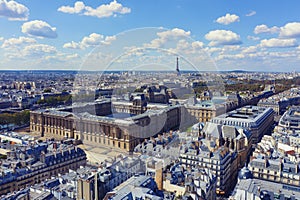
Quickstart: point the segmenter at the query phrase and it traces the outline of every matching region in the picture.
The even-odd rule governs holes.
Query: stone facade
[[[207,169],[211,170],[211,173],[215,175],[217,179],[216,182],[216,190],[217,194],[224,195],[228,194],[233,188],[236,182],[237,172],[238,168],[237,163],[237,158],[235,153],[229,151],[228,147],[221,147],[212,152],[205,146],[201,146],[199,151],[195,149],[189,149],[181,153],[179,159],[182,164],[187,167],[198,167],[202,169]]]
[[[60,173],[66,173],[70,169],[75,169],[82,165],[86,165],[86,155],[82,149],[76,147],[53,143],[54,144],[49,144],[41,143],[43,144],[38,144],[32,147],[22,147],[19,149],[10,151],[7,156],[7,160],[3,161],[1,166],[0,185],[0,195],[11,193],[35,184],[56,175]]]
[[[225,114],[223,114],[212,119],[211,121],[216,124],[235,126],[245,128],[251,131],[252,135],[252,144],[254,144],[258,143],[265,134],[269,133],[271,129],[271,125],[273,124],[275,112],[271,108],[267,108],[255,106],[244,106],[244,107],[234,110]]]
[[[41,133],[41,136],[51,137],[55,136],[73,138],[78,140],[82,140],[85,144],[99,144],[122,149],[128,151],[133,151],[134,147],[143,139],[148,138],[159,133],[179,128],[181,121],[181,106],[172,106],[157,110],[151,110],[135,116],[121,119],[101,115],[104,114],[110,114],[110,108],[105,101],[102,106],[95,104],[96,107],[91,109],[85,106],[82,106],[87,109],[79,107],[72,108],[73,112],[69,112],[71,108],[68,109],[60,109],[32,111],[30,118],[30,131]],[[139,107],[135,103],[134,107]],[[105,111],[101,110],[103,107]],[[86,112],[81,112],[85,110]]]

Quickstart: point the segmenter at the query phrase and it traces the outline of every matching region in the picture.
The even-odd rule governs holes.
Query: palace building
[[[36,110],[31,112],[30,121],[30,130],[41,134],[41,136],[52,137],[65,137],[80,140],[85,144],[99,144],[121,149],[128,151],[133,151],[134,147],[146,138],[149,138],[163,132],[173,130],[186,128],[198,122],[208,122],[213,118],[237,107],[237,103],[227,99],[204,101],[197,100],[196,97],[184,100],[180,99],[173,100],[171,105],[164,101],[170,99],[165,91],[166,87],[155,87],[157,88],[149,87],[145,89],[145,93],[132,93],[129,100],[114,98],[116,97],[98,99],[93,102],[85,103],[77,102],[68,107]],[[154,92],[164,91],[159,94],[166,96],[160,100],[153,97]]]
[[[170,106],[164,105],[146,105],[142,98],[138,99],[135,99],[131,104],[127,102],[119,102],[115,103],[108,100],[99,101],[94,103],[86,103],[75,104],[71,107],[67,107],[58,109],[44,109],[31,112],[30,121],[30,130],[33,132],[37,132],[44,136],[51,137],[55,136],[73,138],[81,141],[85,144],[100,144],[129,151],[133,151],[134,147],[141,141],[159,133],[168,131],[179,128],[181,121],[181,115],[183,108],[181,105]]]

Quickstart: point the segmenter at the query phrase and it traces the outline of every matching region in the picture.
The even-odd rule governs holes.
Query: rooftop
[[[246,192],[252,193],[258,196],[262,194],[269,194],[269,195],[274,197],[275,195],[284,194],[285,197],[289,197],[293,196],[296,197],[300,197],[300,188],[283,184],[257,179],[243,179],[237,184],[236,189],[239,190],[248,191]]]
[[[213,118],[211,122],[219,124],[236,125],[235,126],[238,124],[231,124],[234,122],[239,122],[240,126],[245,127],[259,126],[265,118],[266,116],[270,116],[274,113],[273,109],[269,108],[254,106],[245,106],[232,111],[218,116]]]

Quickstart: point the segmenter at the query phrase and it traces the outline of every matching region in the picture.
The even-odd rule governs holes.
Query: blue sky
[[[104,70],[108,66],[118,69],[130,70],[132,68],[148,69],[152,67],[164,65],[168,68],[174,67],[175,56],[181,57],[183,68],[190,69],[192,65],[201,70],[233,70],[238,69],[260,71],[299,71],[300,51],[299,43],[300,33],[299,1],[249,0],[151,0],[146,1],[134,0],[127,1],[123,0],[116,1],[112,0],[67,1],[55,0],[18,0],[14,1],[0,0],[0,69],[65,69]],[[157,27],[144,29],[144,27]]]

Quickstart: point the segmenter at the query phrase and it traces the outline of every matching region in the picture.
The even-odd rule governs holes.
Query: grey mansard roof
[[[218,124],[209,122],[207,123],[206,123],[203,129],[203,132],[207,134],[210,134],[212,137],[217,138],[221,138],[222,136],[222,126]]]
[[[272,108],[268,108],[255,106],[245,106],[241,108],[240,108],[213,118],[211,121],[214,123],[226,125],[241,126],[239,127],[251,128],[258,127],[264,120],[267,117],[274,114],[274,112]]]
[[[236,186],[234,194],[235,192],[235,197],[240,197],[237,195],[243,194],[246,192],[252,194],[253,194],[257,197],[259,197],[264,194],[270,196],[270,199],[277,199],[274,197],[275,193],[280,194],[284,197],[294,197],[294,198],[299,200],[300,195],[300,191],[299,187],[284,185],[286,184],[276,183],[274,182],[257,179],[242,179]]]

